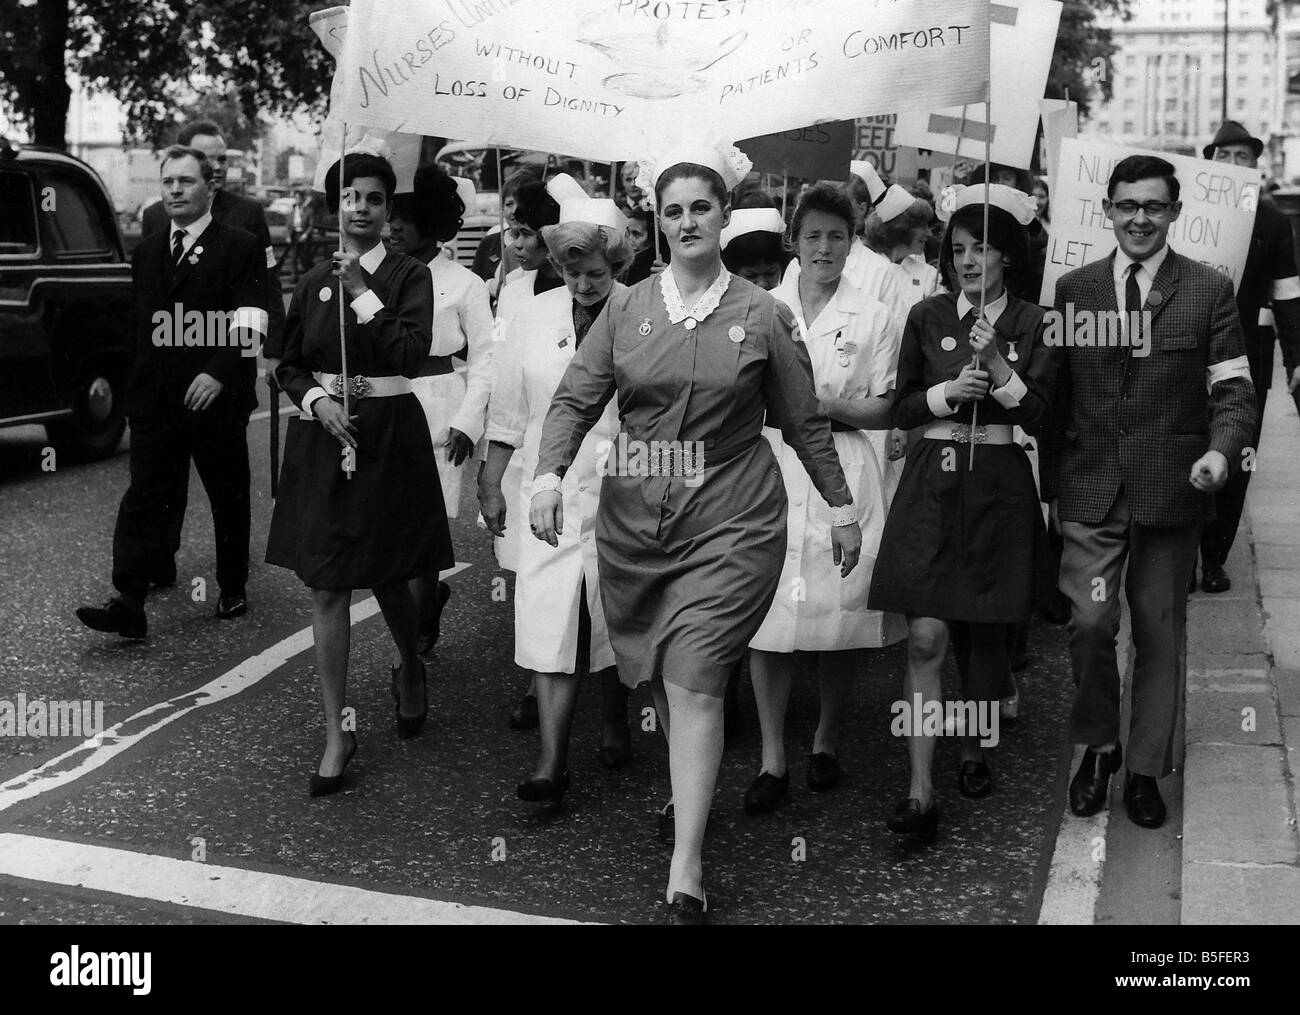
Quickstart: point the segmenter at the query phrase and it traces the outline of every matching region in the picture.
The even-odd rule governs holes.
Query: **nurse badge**
[[[649,318],[645,318],[638,328],[639,334],[643,337],[649,336],[652,330]]]
[[[1008,354],[1006,358],[1009,362],[1014,362],[1018,361],[1019,357],[1018,353],[1014,344],[1010,344]]]
[[[943,350],[948,352],[952,351],[957,347],[957,343],[956,339],[950,336],[946,336],[941,339],[940,345]]]
[[[698,323],[694,318],[687,318],[684,322],[685,329],[692,332],[696,327]]]
[[[324,303],[330,301],[332,290],[330,286],[325,286],[320,289],[318,296],[319,300]]]
[[[738,325],[733,325],[728,331],[728,336],[731,342],[735,343],[739,343],[743,341],[745,337],[744,329]]]

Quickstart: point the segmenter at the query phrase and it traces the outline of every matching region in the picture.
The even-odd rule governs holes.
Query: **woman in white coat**
[[[531,777],[517,785],[518,797],[558,809],[568,786],[569,736],[583,670],[621,691],[601,600],[594,533],[604,463],[620,427],[613,402],[588,434],[561,487],[564,523],[556,548],[535,538],[519,542],[515,594],[515,663],[534,672],[542,747]],[[500,349],[487,429],[489,453],[478,483],[483,519],[494,534],[528,519],[533,483],[526,478],[513,505],[506,502],[500,483],[516,450],[522,450],[524,478],[534,475],[542,426],[559,382],[587,331],[618,286],[614,279],[632,256],[620,213],[612,201],[583,198],[562,204],[559,224],[542,227],[543,240],[566,286],[534,297],[510,328]],[[623,751],[627,750],[626,694],[615,698],[621,709]],[[610,724],[610,702],[606,697],[606,733]]]
[[[466,206],[459,184],[435,166],[423,166],[415,173],[413,194],[396,195],[390,226],[390,247],[428,264],[434,288],[433,337],[428,359],[412,387],[425,413],[435,450],[445,449],[445,465],[438,470],[448,517],[457,518],[464,465],[484,431],[492,377],[492,319],[486,285],[476,274],[442,254],[441,247],[460,231]],[[415,580],[413,590],[420,608],[421,628],[418,651],[422,654],[430,650],[438,639],[442,609],[450,595],[450,587],[435,575]],[[466,377],[456,370],[453,355],[466,349]]]
[[[835,448],[855,504],[861,508],[862,551],[858,567],[844,579],[830,557],[832,510],[813,487],[796,454],[774,426],[763,429],[779,461],[789,503],[787,548],[778,590],[768,614],[750,644],[750,667],[762,734],[762,768],[743,798],[746,812],[770,812],[788,793],[789,778],[783,738],[796,651],[817,652],[821,709],[806,781],[815,792],[831,789],[839,782],[838,735],[855,676],[865,664],[861,649],[879,647],[901,640],[907,633],[903,617],[866,608],[871,575],[888,508],[884,479],[885,462],[864,431],[890,429],[890,400],[902,334],[884,305],[854,289],[843,273],[853,236],[853,213],[842,189],[824,183],[805,192],[790,227],[802,269],[795,281],[784,283],[771,294],[790,307],[809,355],[821,410],[831,418]]]

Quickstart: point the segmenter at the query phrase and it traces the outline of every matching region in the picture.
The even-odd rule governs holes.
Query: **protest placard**
[[[737,142],[737,146],[749,156],[757,171],[813,180],[828,179],[837,180],[846,177],[852,154],[856,128],[853,121],[840,121],[780,132]]]
[[[1109,255],[1117,243],[1103,206],[1111,171],[1120,160],[1134,154],[1157,155],[1173,164],[1180,186],[1181,214],[1170,226],[1168,237],[1170,249],[1222,271],[1238,286],[1248,251],[1260,189],[1259,170],[1176,155],[1068,138],[1061,141],[1060,164],[1052,194],[1052,217],[1040,303],[1051,306],[1057,281],[1064,273]]]
[[[897,114],[892,113],[857,118],[857,145],[852,158],[870,162],[885,180],[906,186],[916,181],[918,165],[916,149],[906,146],[900,146],[895,137]]]
[[[440,0],[355,0],[348,10],[333,110],[345,119],[389,130],[454,137],[469,133],[488,142],[602,160],[638,158],[689,129],[726,132],[732,140],[898,109],[928,109],[981,98],[989,60],[989,7],[969,0],[707,0],[565,0],[481,0],[472,4]]]
[[[900,110],[895,135],[897,143],[983,160],[986,134],[990,132],[991,162],[1027,170],[1031,163],[1039,116],[1038,101],[1044,94],[1062,8],[1059,0],[997,0],[989,5],[991,20],[991,99],[993,122],[990,129],[982,86],[976,102],[941,109],[936,107],[922,112]]]
[[[1061,140],[1065,138],[1075,138],[1078,134],[1078,107],[1076,103],[1064,100],[1042,99],[1039,104],[1043,125],[1043,173],[1050,178],[1053,174],[1058,163]]]

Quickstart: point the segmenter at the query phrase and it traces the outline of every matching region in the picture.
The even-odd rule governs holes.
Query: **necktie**
[[[177,229],[174,234],[172,250],[173,258],[173,267],[179,264],[184,250],[184,245],[185,231]]]
[[[573,319],[575,330],[575,349],[580,345],[594,320],[594,316],[588,308],[575,301],[573,305]]]
[[[1126,335],[1129,340],[1129,347],[1132,348],[1133,331],[1137,322],[1136,315],[1140,312],[1142,303],[1140,291],[1136,276],[1141,264],[1136,262],[1129,266],[1127,279],[1125,287],[1125,314],[1124,318]]]

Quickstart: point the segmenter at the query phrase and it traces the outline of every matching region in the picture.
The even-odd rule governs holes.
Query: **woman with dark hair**
[[[959,291],[927,298],[912,309],[904,333],[893,403],[893,425],[906,429],[925,427],[909,455],[891,506],[871,586],[869,606],[907,615],[909,642],[903,716],[895,715],[895,733],[908,736],[912,786],[888,822],[891,831],[934,839],[938,819],[930,773],[936,744],[923,717],[941,709],[940,672],[951,628],[963,624],[965,706],[959,787],[965,797],[984,797],[993,790],[992,776],[981,747],[995,744],[1000,691],[1008,671],[1007,627],[1026,617],[1036,600],[1046,535],[1027,453],[1013,439],[1014,424],[1035,431],[1051,399],[1051,356],[1042,341],[1044,311],[1012,295],[1014,281],[1027,265],[1026,225],[1033,219],[1029,197],[1008,187],[992,185],[986,237],[982,186],[961,188],[941,198],[940,213],[952,213],[942,247],[942,262],[959,283]],[[970,425],[977,404],[977,428]],[[971,466],[971,441],[977,445]]]
[[[721,262],[720,235],[729,219],[728,191],[743,179],[750,163],[737,149],[703,142],[679,147],[642,166],[673,258],[665,272],[611,297],[561,380],[543,427],[529,518],[535,535],[555,547],[566,525],[560,489],[586,435],[616,395],[622,430],[606,464],[595,533],[606,619],[621,678],[631,686],[650,680],[659,718],[668,736],[675,846],[665,895],[673,923],[703,923],[705,910],[701,849],[723,748],[725,682],[771,605],[786,548],[786,496],[770,445],[760,437],[766,414],[779,423],[832,511],[831,553],[846,575],[857,563],[861,537],[856,510],[834,451],[829,422],[818,409],[807,351],[793,338],[794,317],[781,302],[727,271]]]
[[[604,707],[601,759],[608,767],[617,767],[631,758],[626,689],[619,681],[602,607],[595,545],[592,541],[601,487],[600,461],[618,433],[618,421],[612,404],[586,437],[566,477],[563,502],[566,524],[555,548],[533,539],[521,541],[515,589],[515,663],[534,673],[542,748],[532,776],[516,787],[519,798],[542,803],[547,810],[559,809],[569,785],[568,762],[569,736],[583,671],[600,677]],[[551,258],[567,285],[533,298],[524,317],[516,318],[499,353],[487,435],[491,443],[479,481],[479,502],[488,528],[498,536],[506,522],[518,526],[527,516],[542,424],[560,378],[611,295],[623,290],[614,280],[632,255],[622,216],[611,199],[567,200],[561,207],[561,223],[540,229]],[[522,449],[524,484],[514,502],[505,502],[500,481],[517,449]]]
[[[429,357],[434,296],[428,267],[416,259],[384,249],[380,236],[396,186],[389,161],[374,154],[348,154],[344,160],[340,203],[337,165],[327,179],[327,195],[339,214],[345,249],[309,270],[296,287],[287,314],[284,347],[276,378],[303,414],[289,421],[280,485],[268,537],[266,562],[293,570],[312,591],[313,633],[325,718],[326,748],[309,788],[313,797],[337,792],[356,745],[356,734],[342,725],[349,651],[351,590],[372,588],[402,661],[392,675],[397,691],[397,731],[403,739],[420,733],[428,712],[426,671],[417,654],[418,615],[409,582],[452,566],[454,560],[434,451],[422,408],[410,385]],[[344,317],[351,416],[344,412],[338,280],[345,291]],[[342,463],[356,465],[350,476],[340,467]]]
[[[625,269],[622,281],[629,286],[649,277],[653,272],[653,267],[656,257],[654,216],[650,211],[637,207],[627,212],[627,235],[633,249],[633,257]]]
[[[412,387],[424,410],[435,449],[446,449],[439,473],[448,519],[458,517],[463,467],[483,433],[492,374],[492,319],[486,284],[471,271],[442,254],[442,245],[452,240],[463,225],[465,206],[457,182],[436,166],[426,165],[416,170],[413,193],[395,195],[390,223],[390,247],[428,264],[434,288],[433,340],[427,359]],[[421,618],[420,655],[429,651],[438,639],[441,615],[452,589],[433,574],[417,580],[413,586]],[[468,382],[454,368],[453,354],[467,349]]]
[[[750,209],[733,209],[730,222],[722,234],[721,243],[723,265],[731,272],[767,291],[773,290],[780,284],[782,276],[792,256],[784,241],[785,224],[779,212],[773,208],[754,208]]]
[[[540,182],[540,174],[529,166],[515,171],[506,181],[499,194],[501,217],[505,225],[505,237],[499,225],[494,225],[480,241],[473,259],[472,270],[488,284],[490,297],[495,301],[507,279],[518,268],[511,245],[508,241],[509,230],[513,227],[513,215],[518,189],[527,183]]]
[[[811,361],[815,386],[823,413],[830,417],[836,452],[860,515],[861,557],[853,574],[841,581],[831,562],[833,513],[799,466],[799,457],[773,426],[763,430],[779,463],[789,505],[787,547],[777,593],[750,645],[750,667],[762,734],[761,771],[745,793],[744,808],[749,814],[770,812],[788,794],[789,780],[784,744],[785,719],[794,673],[794,652],[815,653],[818,671],[820,714],[806,776],[807,786],[818,793],[836,787],[840,778],[838,733],[848,705],[855,676],[865,668],[865,650],[901,641],[906,632],[902,617],[868,609],[867,596],[888,506],[884,481],[885,462],[864,430],[889,430],[892,392],[901,332],[883,304],[856,291],[842,275],[853,237],[853,212],[848,198],[840,187],[819,183],[802,196],[790,229],[803,268],[795,282],[783,284],[772,294],[790,308]]]

